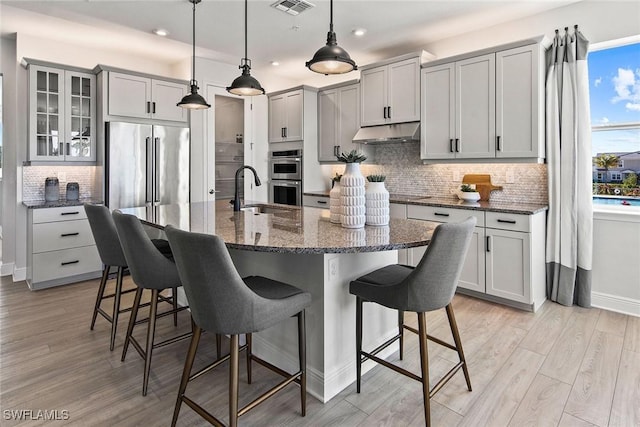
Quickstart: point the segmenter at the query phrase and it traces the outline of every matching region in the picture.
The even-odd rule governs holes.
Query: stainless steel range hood
[[[397,142],[416,142],[420,140],[420,122],[410,122],[407,123],[384,125],[365,127],[360,128],[354,137],[352,142],[367,144],[373,144]]]

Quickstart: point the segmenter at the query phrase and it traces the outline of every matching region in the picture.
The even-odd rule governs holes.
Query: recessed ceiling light
[[[356,36],[360,37],[364,35],[367,31],[366,29],[362,28],[358,28],[353,30],[352,29],[352,33]]]
[[[278,66],[281,64],[277,61],[271,61],[271,65],[274,66]]]
[[[153,30],[153,33],[159,36],[166,37],[169,33],[168,31],[164,29],[159,28]]]

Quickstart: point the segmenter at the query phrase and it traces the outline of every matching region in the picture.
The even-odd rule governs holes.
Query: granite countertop
[[[90,199],[86,199],[73,200],[69,200],[63,199],[56,201],[46,201],[42,200],[28,201],[24,201],[21,203],[29,209],[54,208],[61,207],[80,206],[86,203],[101,204],[104,202],[102,200]]]
[[[381,227],[366,226],[360,229],[347,229],[329,221],[329,214],[327,210],[305,207],[261,203],[257,205],[271,207],[271,213],[256,213],[248,211],[233,212],[231,205],[226,200],[214,202],[198,202],[189,204],[121,209],[125,213],[136,215],[146,224],[159,228],[171,224],[182,229],[196,232],[216,234],[224,240],[228,248],[266,252],[313,254],[332,253],[353,253],[382,251],[429,245],[433,230],[439,223],[416,220],[391,219],[389,225]]]
[[[423,206],[430,206],[485,211],[492,212],[522,214],[531,215],[548,209],[548,205],[485,201],[471,202],[466,202],[453,197],[430,197],[422,195],[410,195],[390,193],[390,202]],[[304,195],[320,197],[329,197],[329,190],[323,191],[315,191],[303,192]]]

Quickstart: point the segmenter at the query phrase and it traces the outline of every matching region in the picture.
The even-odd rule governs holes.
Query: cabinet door
[[[486,293],[507,299],[527,304],[531,304],[530,279],[530,234],[527,233],[486,228]]]
[[[388,103],[387,118],[389,123],[400,123],[420,120],[420,65],[419,58],[413,58],[388,65]]]
[[[455,90],[456,102],[456,139],[457,137],[456,158],[482,158],[495,157],[495,55],[494,53],[456,62],[456,86]]]
[[[485,229],[482,227],[475,227],[466,257],[458,284],[458,287],[467,289],[482,293],[485,293]]]
[[[377,125],[386,123],[385,110],[388,105],[387,95],[388,91],[387,85],[388,85],[387,73],[388,68],[385,66],[362,71],[360,84],[361,86],[361,125],[366,126]]]
[[[145,118],[151,118],[151,94],[152,88],[151,79],[143,77],[112,72],[109,72],[108,109],[108,114],[118,116]]]
[[[65,113],[64,155],[66,161],[96,161],[95,119],[96,115],[95,80],[95,75],[75,72],[65,71]]]
[[[183,122],[187,122],[187,110],[176,105],[187,94],[187,86],[184,84],[153,79],[152,82],[152,102],[151,109],[153,119]]]
[[[269,142],[280,142],[284,140],[285,116],[285,99],[284,95],[279,95],[275,96],[269,97]]]
[[[339,94],[338,99],[338,107],[337,111],[338,119],[338,136],[337,143],[338,147],[337,152],[348,152],[354,149],[361,150],[360,144],[353,144],[353,138],[360,128],[360,121],[361,117],[360,108],[360,86],[357,84],[344,87],[338,89]]]
[[[539,117],[539,78],[538,74],[539,64],[536,44],[496,53],[496,157],[502,158],[533,157],[540,157],[539,150],[541,143],[537,123],[545,118]]]
[[[298,141],[303,140],[303,92],[301,89],[285,94],[285,112],[286,116],[285,131],[285,141]]]
[[[31,65],[29,69],[29,160],[61,160],[64,155],[64,71],[60,69]]]
[[[318,149],[318,161],[336,161],[336,149],[338,145],[338,124],[337,120],[338,116],[338,92],[336,88],[331,90],[320,91],[318,95]]]
[[[442,159],[455,158],[454,144],[455,132],[455,64],[451,63],[423,69],[422,74],[421,153],[421,159]]]

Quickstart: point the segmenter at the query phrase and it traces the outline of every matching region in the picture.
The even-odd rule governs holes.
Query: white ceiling
[[[130,52],[170,63],[183,61],[190,56],[192,4],[185,0],[122,1],[114,0],[34,0],[0,1],[2,16],[2,33],[19,32],[81,44],[108,45],[110,49]],[[420,49],[435,41],[557,8],[580,0],[495,1],[423,0],[404,1],[396,0],[334,0],[334,25],[339,45],[346,49],[357,63],[361,65]],[[325,42],[329,24],[329,0],[310,0],[316,6],[295,17],[270,7],[275,0],[250,0],[248,8],[249,18],[249,55],[254,67],[265,67],[275,60],[281,64],[275,71],[293,79],[300,80],[310,73],[303,65]],[[197,7],[197,55],[236,64],[243,55],[243,0],[203,0]],[[158,37],[150,33],[157,28],[169,30],[169,36],[158,45]],[[366,28],[366,35],[359,38],[351,34],[354,28]],[[38,16],[24,10],[43,14]]]

